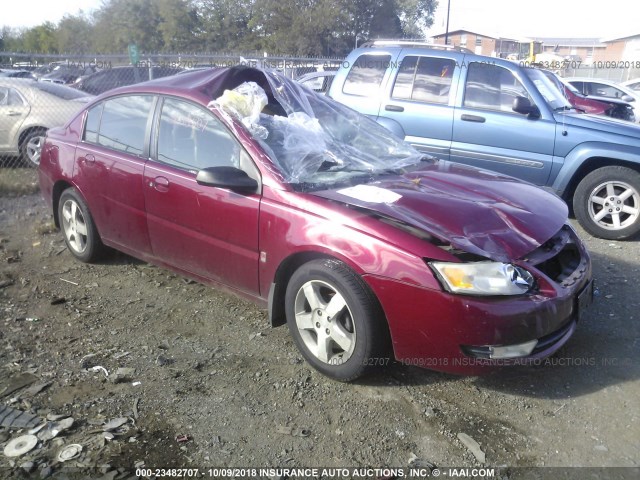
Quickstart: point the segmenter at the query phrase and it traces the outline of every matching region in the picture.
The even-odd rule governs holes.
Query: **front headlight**
[[[528,271],[518,266],[499,262],[485,261],[487,262],[465,263],[429,262],[430,266],[434,269],[444,287],[452,293],[489,296],[494,295],[515,295],[527,293],[534,286],[534,279]]]

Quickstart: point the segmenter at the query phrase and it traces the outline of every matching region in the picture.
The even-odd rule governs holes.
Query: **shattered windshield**
[[[370,178],[419,163],[425,160],[425,156],[372,120],[277,73],[262,72],[268,81],[261,86],[254,82],[246,82],[217,98],[214,103],[224,111],[241,120],[244,125],[277,165],[285,182],[306,189],[326,188],[326,186],[345,182],[358,183],[360,178]]]

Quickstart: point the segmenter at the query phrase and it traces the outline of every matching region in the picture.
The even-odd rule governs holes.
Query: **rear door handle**
[[[7,112],[7,116],[17,116],[21,115],[21,112],[17,111],[16,111],[11,110]]]
[[[402,112],[404,111],[404,107],[396,105],[386,105],[385,108],[386,111],[397,112]]]
[[[484,123],[486,122],[486,118],[481,116],[466,114],[462,114],[461,116],[461,120],[466,121],[480,123]]]

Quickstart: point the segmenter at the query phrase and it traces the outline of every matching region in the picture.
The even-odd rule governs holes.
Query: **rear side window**
[[[346,78],[343,88],[343,93],[352,95],[363,96],[369,96],[377,94],[386,70],[391,62],[391,55],[371,55],[363,54],[354,63]]]
[[[419,101],[429,103],[444,104],[448,103],[454,69],[455,61],[450,59],[412,56],[406,56],[400,66],[392,94],[393,98]]]
[[[473,62],[469,64],[467,78],[465,84],[464,106],[468,107],[514,113],[512,108],[514,99],[518,96],[524,97],[533,102],[527,91],[517,78],[508,69],[489,64]]]
[[[136,155],[142,155],[144,148],[147,122],[153,102],[153,97],[148,95],[133,95],[114,98],[103,103],[101,116],[99,106],[92,108],[88,113],[84,137],[86,141],[96,143],[106,147]]]

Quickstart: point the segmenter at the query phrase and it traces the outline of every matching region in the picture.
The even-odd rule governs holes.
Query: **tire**
[[[58,216],[60,224],[66,244],[73,256],[82,262],[89,263],[94,261],[101,257],[104,252],[105,248],[101,241],[88,207],[77,191],[73,188],[69,188],[63,192],[60,198],[58,206]]]
[[[579,184],[574,194],[573,205],[575,216],[585,230],[596,237],[613,240],[621,240],[630,238],[640,231],[640,173],[630,168],[618,166],[606,166],[598,169],[585,176]]]
[[[344,263],[334,259],[321,259],[308,262],[295,271],[288,284],[285,299],[286,318],[290,332],[299,350],[310,365],[328,377],[345,382],[355,380],[377,366],[389,364],[389,332],[382,310],[375,296],[366,283]]]
[[[27,166],[35,168],[39,166],[41,154],[41,150],[46,133],[46,129],[37,129],[29,132],[23,139],[20,146],[20,152],[23,163]]]

